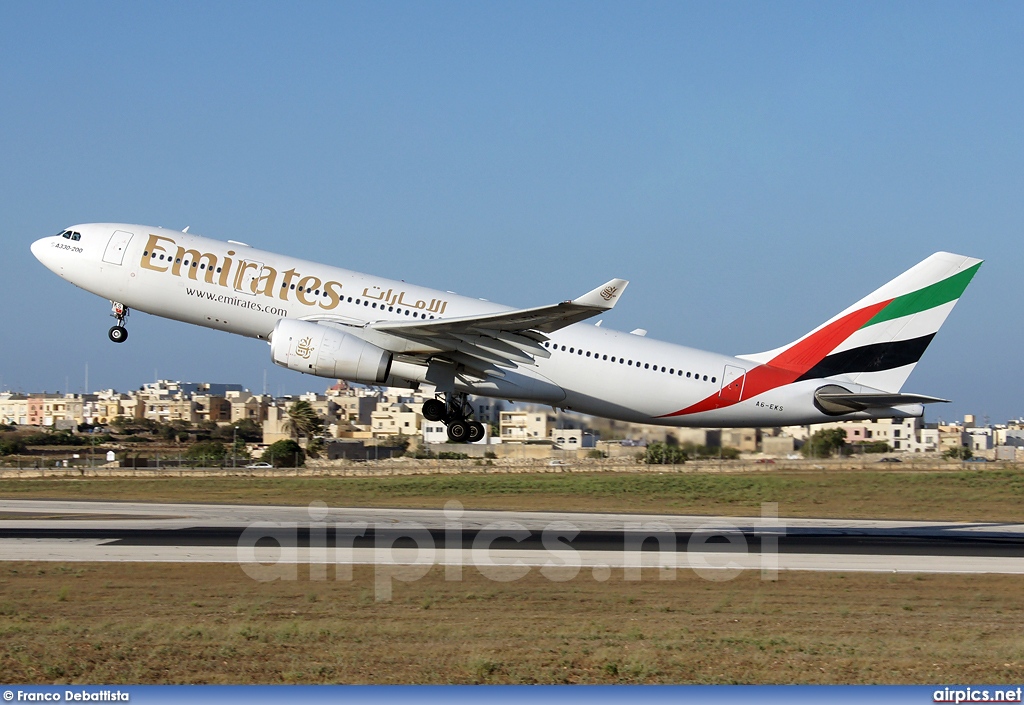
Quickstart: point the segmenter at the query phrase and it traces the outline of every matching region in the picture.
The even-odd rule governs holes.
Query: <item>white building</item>
[[[552,413],[541,410],[514,410],[500,412],[500,424],[501,438],[503,442],[514,442],[543,441],[549,439],[552,430],[556,424],[556,418]]]

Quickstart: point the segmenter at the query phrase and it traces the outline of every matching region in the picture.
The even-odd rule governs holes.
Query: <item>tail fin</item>
[[[834,378],[888,392],[899,391],[936,333],[981,265],[982,260],[939,251],[929,257],[793,343],[767,352],[739,357],[797,374],[799,379]]]

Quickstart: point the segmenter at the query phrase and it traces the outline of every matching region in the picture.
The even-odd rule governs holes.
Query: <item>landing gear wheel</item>
[[[437,399],[427,399],[422,406],[422,415],[428,420],[434,422],[440,421],[444,419],[446,415],[446,405],[441,401]]]
[[[485,434],[485,429],[482,423],[474,422],[468,422],[468,428],[467,443],[474,443],[484,438]]]
[[[125,327],[125,320],[128,316],[130,312],[129,308],[120,302],[111,301],[111,317],[116,318],[116,325],[108,331],[108,336],[111,341],[117,343],[122,343],[128,339],[128,331]]]
[[[461,420],[456,420],[448,424],[447,429],[447,434],[450,441],[457,443],[462,443],[466,442],[469,432],[469,423]]]

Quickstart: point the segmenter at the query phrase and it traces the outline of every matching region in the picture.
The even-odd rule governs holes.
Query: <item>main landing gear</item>
[[[428,421],[442,421],[446,426],[449,440],[456,443],[472,443],[481,440],[485,434],[485,429],[482,423],[469,420],[469,416],[472,412],[464,393],[444,393],[444,401],[436,398],[425,401],[422,407],[422,414]]]
[[[122,343],[128,339],[128,331],[125,325],[125,320],[129,314],[129,308],[121,303],[112,301],[112,311],[111,316],[115,318],[117,322],[115,326],[111,327],[108,332],[108,336],[111,341],[117,343]]]

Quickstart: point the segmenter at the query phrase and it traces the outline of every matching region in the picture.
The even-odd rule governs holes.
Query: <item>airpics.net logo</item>
[[[961,687],[947,687],[935,690],[933,694],[933,702],[940,703],[975,703],[1022,702],[1021,698],[1024,691],[1023,687],[996,689]]]
[[[677,571],[690,569],[703,579],[717,582],[733,580],[745,571],[760,570],[761,580],[777,580],[779,571],[778,542],[787,530],[779,520],[777,503],[764,503],[756,528],[746,530],[716,519],[683,530],[661,521],[624,521],[616,530],[602,529],[602,534],[617,534],[619,538],[608,550],[589,550],[572,543],[583,531],[570,521],[552,521],[539,530],[510,519],[483,524],[472,517],[465,524],[463,504],[454,500],[444,504],[443,524],[430,527],[415,521],[327,521],[330,511],[325,502],[315,501],[308,506],[309,523],[256,521],[245,528],[236,545],[236,562],[249,577],[258,581],[299,581],[299,565],[307,565],[309,581],[326,581],[332,564],[336,581],[353,581],[353,565],[373,565],[375,601],[391,601],[393,582],[414,582],[425,577],[436,566],[443,566],[446,581],[462,581],[464,568],[474,569],[485,578],[497,582],[517,582],[536,570],[546,579],[556,582],[571,581],[588,569],[595,582],[608,581],[616,569],[626,581],[641,581],[644,570],[656,572],[660,580],[675,580]],[[749,540],[756,541],[759,551],[750,551]]]

